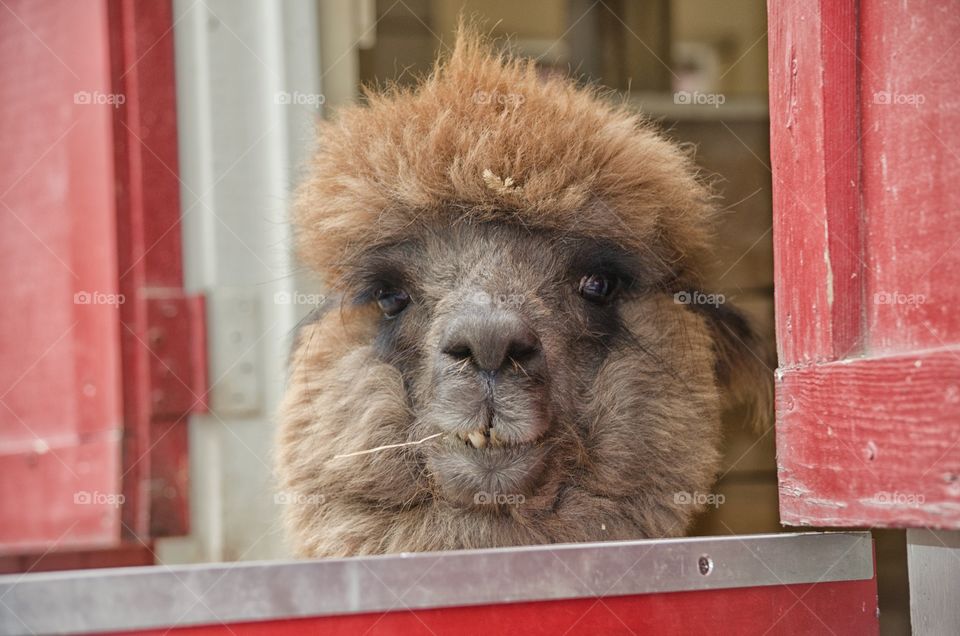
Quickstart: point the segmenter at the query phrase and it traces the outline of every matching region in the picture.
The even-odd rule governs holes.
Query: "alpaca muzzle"
[[[448,498],[470,504],[478,491],[526,495],[541,471],[546,453],[540,442],[549,427],[546,358],[538,335],[519,312],[497,307],[469,305],[451,318],[438,347],[435,365],[436,390],[429,419],[436,430],[447,433],[443,443],[436,445],[429,461],[435,478]]]
[[[435,362],[434,424],[442,431],[451,433],[466,446],[478,449],[506,447],[532,443],[541,437],[545,430],[547,371],[546,358],[538,335],[520,313],[496,307],[468,305],[450,319],[439,344]]]

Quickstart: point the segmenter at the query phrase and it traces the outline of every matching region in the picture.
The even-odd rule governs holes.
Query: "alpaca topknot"
[[[498,221],[608,239],[632,250],[650,252],[668,268],[697,278],[711,235],[711,193],[698,179],[692,160],[674,143],[666,139],[639,113],[606,100],[595,88],[580,86],[571,79],[541,72],[533,61],[497,52],[474,26],[460,25],[453,51],[439,60],[430,75],[411,88],[396,86],[366,92],[366,102],[345,107],[320,125],[318,149],[305,182],[298,192],[294,213],[300,259],[317,270],[331,288],[339,288],[344,269],[359,253],[412,236],[424,225]]]

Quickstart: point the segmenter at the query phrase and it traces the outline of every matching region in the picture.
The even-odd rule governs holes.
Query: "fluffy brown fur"
[[[709,492],[718,469],[723,396],[759,400],[761,415],[767,411],[770,377],[751,349],[757,346],[743,319],[730,308],[678,304],[673,294],[699,289],[701,268],[711,252],[711,193],[698,181],[692,160],[640,116],[562,78],[542,78],[532,62],[498,56],[474,33],[461,31],[454,52],[414,89],[393,88],[367,95],[366,104],[346,108],[321,128],[321,146],[295,209],[299,256],[322,276],[332,299],[299,334],[280,420],[278,467],[294,547],[301,555],[324,556],[681,535],[699,508],[683,495]],[[584,291],[584,282],[596,275],[617,289],[596,303]],[[410,301],[400,313],[385,317],[383,300],[400,290]],[[432,437],[427,442],[365,454],[350,453]]]

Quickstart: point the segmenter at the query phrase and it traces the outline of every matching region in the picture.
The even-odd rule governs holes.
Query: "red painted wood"
[[[792,371],[779,380],[777,446],[781,450],[779,470],[781,521],[793,525],[841,526],[920,526],[946,528],[960,527],[960,426],[960,348],[952,350],[819,365]]]
[[[0,551],[7,552],[53,546],[106,546],[116,544],[120,535],[120,509],[106,501],[120,492],[120,453],[121,417],[118,291],[117,283],[111,123],[115,109],[106,101],[111,92],[106,11],[103,3],[65,3],[10,1],[0,8],[0,168],[0,268],[5,308],[0,317],[0,514]],[[90,504],[73,499],[81,492],[90,494]]]
[[[14,2],[0,7],[0,42],[6,63],[0,66],[0,264],[8,305],[17,309],[0,317],[0,346],[5,354],[0,380],[0,551],[120,547],[123,540],[138,545],[152,536],[184,534],[189,526],[186,414],[205,408],[205,352],[202,299],[184,296],[181,246],[171,1],[92,0],[86,3]]]
[[[124,441],[124,492],[129,502],[123,511],[127,539],[185,534],[189,526],[186,413],[204,409],[205,360],[194,348],[204,343],[193,332],[202,326],[196,315],[201,305],[183,295],[172,17],[172,6],[168,0],[146,3],[129,0],[110,1],[111,61],[115,90],[128,98],[114,120],[119,242],[120,287],[130,300],[123,308],[124,329],[122,335],[126,433]]]
[[[180,636],[197,636],[211,634],[234,634],[238,636],[281,636],[287,634],[374,634],[423,635],[449,634],[485,636],[489,634],[572,635],[657,633],[662,634],[878,634],[876,580],[861,581],[749,588],[551,601],[368,614],[184,628],[138,632],[145,635],[158,636],[168,633]]]
[[[189,526],[188,506],[189,476],[187,418],[191,413],[206,409],[206,384],[204,323],[205,315],[203,299],[199,297],[186,297],[179,288],[152,289],[146,299],[147,312],[148,348],[147,355],[151,406],[150,415],[150,537],[182,535]],[[137,342],[138,350],[142,352],[142,343]]]
[[[908,5],[873,0],[861,2],[863,139],[863,203],[866,214],[868,284],[865,295],[871,352],[877,353],[909,351],[918,348],[935,348],[960,342],[960,188],[960,88],[955,70],[960,66],[960,6],[932,1]]]
[[[0,462],[0,554],[16,554],[46,550],[54,547],[64,549],[114,547],[120,540],[119,432],[110,432],[92,437],[76,435],[67,428],[64,433],[56,437],[38,437],[29,446],[42,450],[18,450],[6,444]],[[42,413],[37,405],[34,411],[24,415],[29,419]],[[5,429],[11,412],[0,413]]]
[[[146,347],[138,341],[138,350],[146,349],[149,372],[149,384],[151,388],[151,416],[157,420],[177,420],[206,406],[205,369],[199,368],[205,358],[195,355],[205,350],[205,342],[203,337],[204,305],[201,298],[185,296],[181,288],[149,288],[143,299],[146,305],[147,326]]]
[[[856,80],[856,1],[821,0],[817,2],[772,2],[768,2],[771,141],[775,242],[775,294],[779,361],[785,366],[815,361],[834,360],[856,352],[861,343],[861,251],[859,205],[859,161]]]
[[[927,527],[960,528],[960,318],[955,309],[960,303],[960,197],[955,190],[960,168],[960,86],[946,70],[960,64],[960,13],[932,0],[909,4],[865,0],[810,4],[770,2],[770,60],[776,302],[780,366],[777,393],[777,432],[781,519],[790,525]]]
[[[124,544],[117,547],[101,550],[59,551],[0,556],[0,574],[32,573],[49,571],[123,567],[153,565],[155,561],[152,545]]]

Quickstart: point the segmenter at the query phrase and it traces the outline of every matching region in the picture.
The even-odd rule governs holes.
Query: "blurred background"
[[[274,3],[249,0],[151,0],[141,3],[11,1],[0,10],[0,51],[23,61],[0,70],[4,95],[0,165],[0,265],[21,311],[6,317],[2,347],[9,360],[0,371],[0,569],[6,572],[92,566],[267,559],[287,556],[271,479],[272,418],[282,391],[292,329],[321,297],[315,281],[292,260],[287,214],[292,189],[313,146],[312,123],[360,97],[360,87],[390,80],[412,83],[450,46],[460,14],[485,23],[499,44],[536,59],[544,71],[615,89],[615,95],[662,124],[671,138],[694,147],[697,160],[720,194],[723,218],[709,286],[748,312],[773,344],[773,281],[765,4],[763,0],[525,0],[294,0]],[[726,419],[726,459],[710,511],[699,520],[693,534],[779,533],[774,435],[747,432],[734,412]],[[908,629],[905,553],[902,531],[877,531],[884,630],[894,634]],[[102,190],[78,199],[75,184],[86,175],[101,179]],[[93,211],[85,224],[66,218],[62,212],[81,201]],[[101,151],[77,150],[94,139]],[[26,99],[26,88],[34,87],[41,98]],[[90,363],[96,378],[79,372]]]

